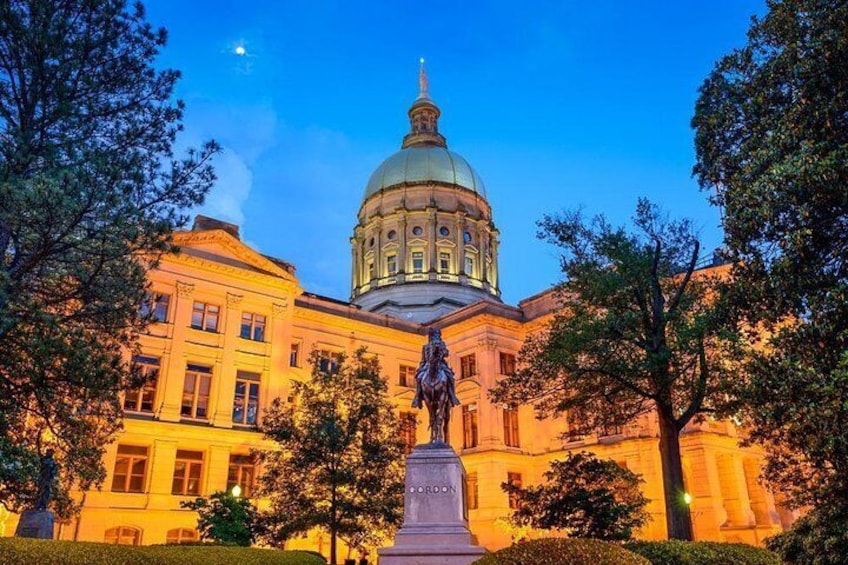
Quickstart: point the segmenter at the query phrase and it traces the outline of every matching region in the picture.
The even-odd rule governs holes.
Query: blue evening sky
[[[544,213],[581,207],[589,214],[603,212],[615,223],[628,222],[641,195],[661,204],[671,216],[692,218],[708,250],[720,244],[719,216],[691,176],[694,154],[690,123],[698,87],[721,55],[743,44],[751,15],[764,13],[763,0],[666,1],[448,2],[201,1],[148,0],[148,20],[169,30],[170,40],[158,63],[184,72],[176,94],[187,103],[184,145],[214,137],[226,149],[216,162],[219,179],[202,212],[240,224],[244,241],[263,252],[294,263],[301,283],[309,291],[346,300],[350,296],[350,238],[369,173],[398,148],[408,128],[406,112],[417,94],[418,57],[426,57],[431,96],[443,111],[439,126],[451,149],[465,156],[484,179],[501,239],[500,269],[503,300],[511,305],[559,280],[557,250],[536,238],[536,222]]]

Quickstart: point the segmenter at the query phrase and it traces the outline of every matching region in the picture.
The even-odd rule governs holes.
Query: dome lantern
[[[438,131],[438,119],[441,115],[438,106],[429,98],[429,85],[423,57],[420,61],[419,80],[419,94],[408,111],[411,129],[410,133],[403,137],[402,149],[420,146],[428,146],[447,147],[446,140]]]

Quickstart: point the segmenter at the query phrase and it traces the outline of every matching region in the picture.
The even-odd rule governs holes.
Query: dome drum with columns
[[[425,322],[463,306],[482,300],[499,300],[497,257],[498,236],[482,180],[463,157],[447,149],[446,139],[438,132],[439,109],[428,96],[426,75],[422,66],[420,73],[420,94],[409,110],[411,130],[404,138],[401,150],[384,161],[370,177],[351,242],[353,259],[352,301],[367,310],[421,322]]]

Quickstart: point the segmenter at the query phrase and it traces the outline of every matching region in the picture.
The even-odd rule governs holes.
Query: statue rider
[[[447,346],[441,338],[440,330],[431,327],[428,331],[428,343],[423,346],[422,353],[422,360],[416,372],[416,393],[412,403],[412,407],[417,408],[421,408],[422,400],[422,390],[421,381],[426,377],[429,367],[429,362],[431,351],[435,348],[440,370],[444,371],[447,379],[449,400],[452,406],[459,406],[461,403],[457,397],[455,391],[455,376],[453,371],[447,364],[446,359],[448,352]]]

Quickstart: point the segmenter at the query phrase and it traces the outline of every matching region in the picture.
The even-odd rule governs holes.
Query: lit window
[[[478,480],[476,471],[466,475],[466,487],[467,507],[469,510],[473,510],[477,509],[479,504],[478,491]]]
[[[407,455],[411,453],[416,444],[417,426],[417,415],[413,412],[401,412],[399,415],[399,422],[400,428],[399,433],[404,446],[404,453]]]
[[[291,367],[300,367],[300,344],[292,342],[290,350],[290,358],[289,363]]]
[[[256,425],[259,405],[259,396],[260,374],[243,371],[237,371],[237,381],[236,379],[232,418],[234,423],[245,425]]]
[[[120,492],[141,493],[145,491],[146,475],[148,456],[148,448],[140,446],[118,445],[111,488],[112,492]]]
[[[462,356],[460,359],[460,378],[463,379],[472,377],[477,374],[476,363],[476,355],[473,353],[468,355]]]
[[[188,364],[185,376],[184,387],[181,409],[181,415],[189,418],[208,419],[208,410],[212,371],[211,367],[207,367],[198,365]]]
[[[141,534],[141,530],[131,527],[122,526],[118,527],[112,528],[106,530],[104,538],[104,542],[107,544],[130,545],[136,546],[140,544]]]
[[[399,365],[399,378],[398,382],[399,386],[407,387],[411,387],[415,386],[415,378],[416,368],[412,366],[404,365]]]
[[[503,375],[514,375],[516,370],[516,359],[515,355],[507,353],[500,352],[499,356],[500,374]]]
[[[522,488],[522,477],[520,473],[508,472],[507,475],[508,475],[507,482],[512,485],[518,488]],[[509,495],[509,509],[518,509],[520,505],[519,495],[511,492]]]
[[[474,277],[474,258],[467,256],[465,258],[465,275]]]
[[[467,449],[476,447],[478,443],[478,427],[477,404],[471,404],[462,406],[463,428],[463,448]]]
[[[423,251],[412,251],[412,267],[413,273],[423,273]]]
[[[519,438],[519,429],[518,410],[506,408],[503,413],[504,421],[504,441],[506,446],[515,448],[520,447]]]
[[[264,315],[246,312],[243,311],[240,332],[240,337],[256,341],[264,341],[264,335],[266,319]]]
[[[386,262],[387,272],[389,276],[394,276],[397,272],[397,257],[394,253],[386,257]]]
[[[449,252],[440,252],[439,257],[439,269],[440,273],[450,273],[450,262],[451,256]]]
[[[193,529],[183,528],[178,528],[174,529],[168,530],[166,537],[166,544],[177,544],[189,542],[194,542],[199,540],[199,536],[197,531]]]
[[[203,462],[203,453],[195,451],[177,450],[172,486],[172,494],[177,495],[199,495],[201,491],[200,485],[201,481]]]
[[[145,299],[142,301],[140,313],[142,317],[150,319],[155,322],[167,322],[169,310],[170,295],[159,293],[146,293]]]
[[[319,370],[325,373],[332,374],[337,372],[339,367],[339,358],[338,354],[335,354],[328,350],[320,350]]]
[[[232,492],[232,488],[237,485],[241,488],[243,498],[249,498],[252,496],[255,476],[255,462],[253,457],[249,455],[243,455],[231,454],[229,464],[227,484],[226,488],[227,492]]]
[[[216,332],[218,327],[219,310],[219,306],[199,302],[195,302],[193,306],[191,327],[193,328],[211,332]]]
[[[160,358],[139,355],[133,357],[133,362],[139,369],[140,373],[144,378],[144,383],[141,387],[127,390],[125,394],[123,406],[125,411],[146,412],[153,412],[160,364]]]

